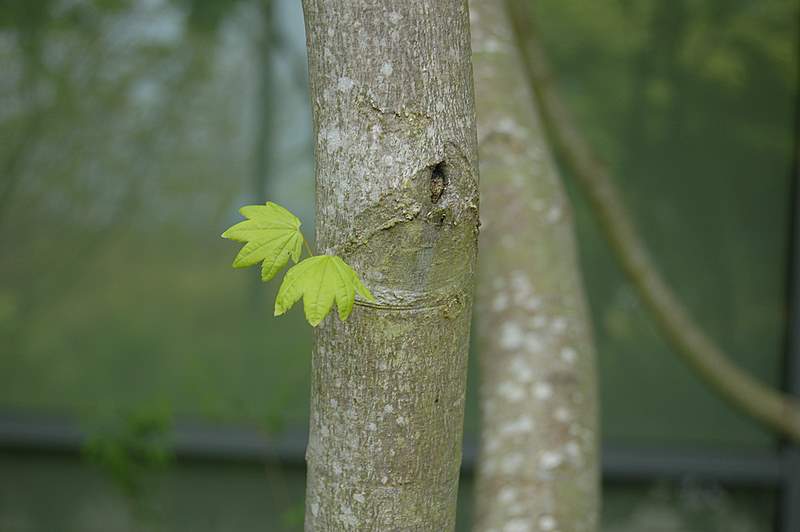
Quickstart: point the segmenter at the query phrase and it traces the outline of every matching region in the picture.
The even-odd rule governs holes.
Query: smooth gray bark
[[[445,531],[453,529],[460,462],[469,331],[478,229],[478,170],[467,6],[465,0],[304,0],[317,162],[317,251],[338,254],[353,266],[376,297],[376,304],[359,301],[348,322],[329,316],[316,330],[313,357],[305,530],[406,530]]]
[[[596,530],[599,507],[596,388],[593,342],[578,265],[570,208],[538,117],[503,2],[495,0],[472,0],[471,5],[483,215],[477,303],[481,377],[480,396],[482,416],[481,441],[476,489],[475,531],[551,531],[574,532]]]

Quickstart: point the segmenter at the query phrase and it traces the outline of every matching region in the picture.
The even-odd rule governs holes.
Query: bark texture
[[[466,0],[304,0],[311,93],[316,138],[317,246],[319,253],[337,253],[352,265],[378,300],[376,304],[360,301],[346,323],[331,315],[316,330],[313,357],[305,530],[406,530],[445,531],[453,529],[460,462],[469,332],[478,230],[478,173],[468,18]]]
[[[471,11],[483,213],[477,303],[480,358],[482,427],[476,493],[475,531],[551,531],[574,532],[596,530],[600,501],[598,475],[597,401],[593,342],[578,264],[570,208],[545,138],[516,46],[504,2],[493,0],[471,0]]]

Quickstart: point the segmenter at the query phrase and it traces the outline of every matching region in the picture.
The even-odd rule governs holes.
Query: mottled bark
[[[471,0],[471,14],[481,175],[482,223],[477,306],[480,358],[482,427],[476,494],[475,531],[595,531],[599,512],[597,409],[594,356],[590,325],[578,267],[570,208],[539,122],[503,2],[492,0]]]
[[[442,531],[453,530],[460,461],[469,331],[478,226],[478,170],[467,7],[465,0],[391,1],[369,0],[304,0],[317,162],[317,248],[322,253],[338,253],[360,273],[378,303],[359,302],[348,322],[330,316],[316,329],[313,359],[305,530],[409,530]]]

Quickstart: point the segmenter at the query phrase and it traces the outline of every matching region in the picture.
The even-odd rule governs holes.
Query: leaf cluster
[[[295,263],[286,273],[276,297],[274,315],[282,315],[298,301],[303,298],[305,317],[312,326],[317,326],[336,305],[340,319],[345,321],[352,312],[356,294],[369,301],[375,301],[374,297],[361,281],[357,273],[340,257],[333,255],[313,255],[300,229],[301,221],[288,210],[272,202],[264,204],[241,207],[240,212],[246,219],[225,231],[221,237],[245,243],[233,261],[233,268],[245,268],[261,263],[261,276],[263,281],[270,281],[287,265],[290,259]],[[304,243],[310,256],[300,261]]]

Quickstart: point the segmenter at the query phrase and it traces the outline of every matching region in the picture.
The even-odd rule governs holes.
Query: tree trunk
[[[316,329],[313,355],[309,446],[307,452],[306,530],[407,530],[444,531],[453,529],[460,462],[467,360],[478,225],[478,170],[467,6],[465,0],[304,0],[311,94],[316,139],[317,251],[339,254],[355,268],[378,301],[374,304],[361,301],[346,323],[330,316]]]
[[[478,288],[478,326],[480,357],[482,429],[477,482],[476,531],[595,531],[599,508],[596,393],[594,355],[591,332],[577,260],[570,208],[549,150],[530,92],[503,1],[471,0],[477,113],[478,117],[483,223]]]

